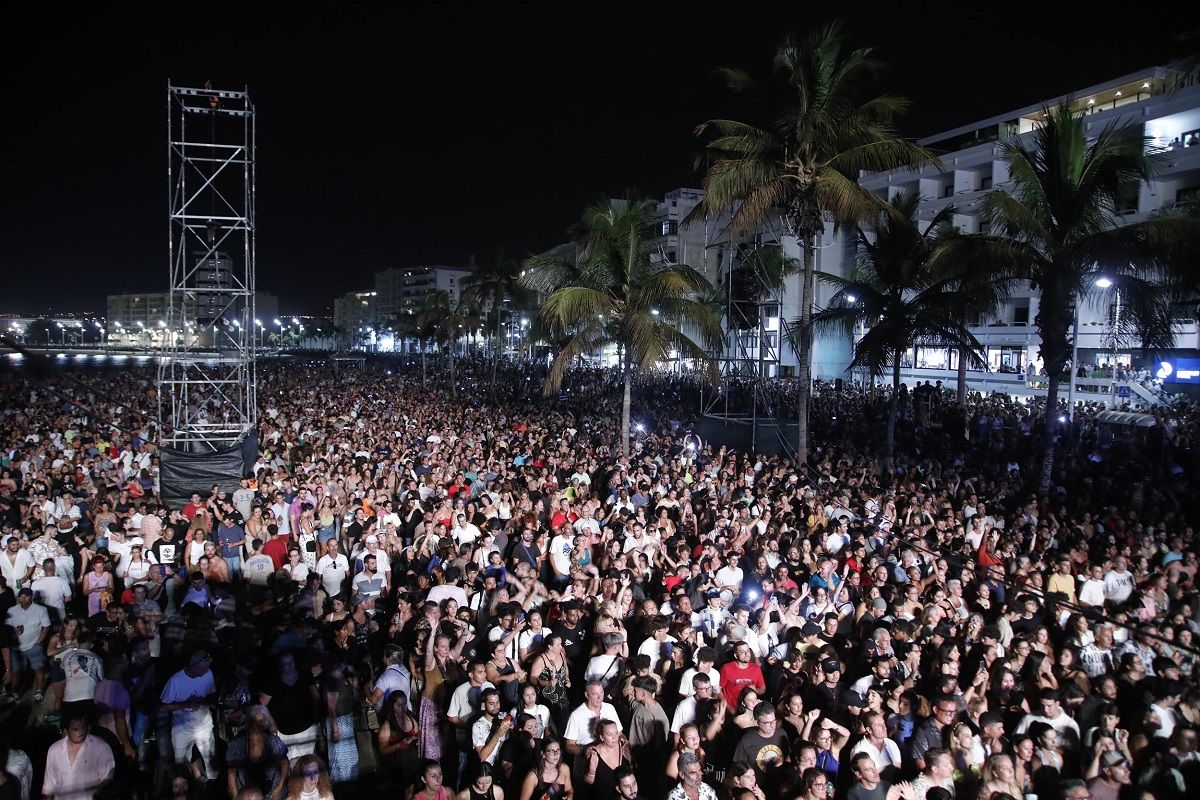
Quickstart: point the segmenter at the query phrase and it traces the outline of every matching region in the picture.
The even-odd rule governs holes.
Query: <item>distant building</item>
[[[377,309],[377,291],[360,291],[350,292],[334,300],[333,321],[334,326],[345,332],[353,332],[369,326],[375,326],[378,320]]]
[[[410,313],[416,310],[428,295],[437,290],[447,291],[452,304],[457,303],[461,297],[462,281],[472,273],[468,268],[437,265],[385,269],[375,273],[376,320],[384,321],[396,315]]]
[[[1122,198],[1116,212],[1118,224],[1130,224],[1200,199],[1200,85],[1179,86],[1178,74],[1166,67],[1154,67],[1081,89],[1072,95],[1073,109],[1084,115],[1087,134],[1094,137],[1111,123],[1136,125],[1144,135],[1147,149],[1162,153],[1160,172],[1137,192]],[[1055,98],[921,139],[919,143],[939,154],[944,172],[931,166],[860,175],[859,184],[889,200],[904,192],[920,196],[919,219],[927,221],[946,206],[954,206],[953,224],[965,233],[980,233],[984,198],[992,191],[1006,191],[1012,183],[997,142],[1013,137],[1028,143],[1047,106],[1054,106],[1068,98]],[[984,348],[987,371],[969,371],[967,380],[972,389],[1006,389],[1008,384],[1020,386],[1027,372],[1041,373],[1040,338],[1035,323],[1039,310],[1039,291],[1022,284],[996,312],[977,319],[971,329]],[[1156,368],[1179,357],[1195,358],[1200,339],[1200,328],[1193,317],[1181,310],[1174,322],[1176,350],[1151,354],[1142,353],[1140,342],[1126,336],[1113,348],[1114,300],[1101,304],[1085,300],[1079,304],[1078,347],[1081,366],[1108,368],[1113,362],[1125,366]],[[902,355],[902,381],[955,380],[959,363],[956,349],[918,345]]]

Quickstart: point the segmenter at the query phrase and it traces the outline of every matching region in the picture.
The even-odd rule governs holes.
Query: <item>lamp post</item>
[[[262,349],[263,343],[264,328],[263,324],[261,320],[256,318],[254,321],[255,325],[258,329],[258,340],[259,349]]]

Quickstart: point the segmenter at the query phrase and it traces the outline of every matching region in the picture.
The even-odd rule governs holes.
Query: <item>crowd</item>
[[[181,509],[161,506],[149,375],[136,372],[0,376],[0,649],[3,671],[0,798],[158,797],[329,800],[386,791],[424,800],[660,800],[830,800],[1175,800],[1198,788],[1196,461],[1188,436],[1155,444],[1106,435],[1086,407],[1060,433],[1054,490],[1045,498],[1032,491],[1040,431],[1038,405],[975,395],[964,412],[941,387],[921,386],[901,394],[897,463],[885,473],[879,459],[887,391],[820,383],[813,396],[813,454],[806,465],[782,455],[750,454],[703,440],[695,418],[709,391],[683,377],[639,378],[633,395],[637,430],[629,457],[620,454],[620,380],[606,371],[573,372],[562,395],[543,401],[538,368],[505,364],[494,387],[485,364],[464,363],[456,393],[402,364],[260,366],[260,456],[238,489],[198,491]],[[789,417],[794,396],[785,382],[770,388],[771,416]],[[1185,404],[1170,412],[1179,431],[1195,430],[1195,413]]]

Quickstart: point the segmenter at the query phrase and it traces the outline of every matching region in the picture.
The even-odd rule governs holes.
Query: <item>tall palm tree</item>
[[[1007,278],[1028,281],[1040,293],[1039,310],[1033,321],[1041,336],[1041,355],[1047,375],[1047,400],[1038,484],[1043,495],[1051,489],[1060,382],[1071,354],[1069,328],[1076,305],[1081,298],[1105,299],[1118,291],[1127,330],[1135,331],[1146,349],[1170,347],[1173,342],[1170,308],[1178,278],[1185,277],[1181,254],[1194,251],[1198,228],[1196,219],[1185,215],[1157,217],[1122,227],[1118,212],[1156,174],[1161,156],[1148,151],[1140,126],[1109,124],[1090,142],[1083,118],[1069,100],[1048,111],[1027,140],[1016,138],[1001,143],[1001,159],[1008,164],[1012,185],[1006,190],[994,190],[984,199],[983,228],[989,233],[953,239],[937,257],[974,262],[977,267]]]
[[[611,344],[617,344],[624,381],[622,416],[622,454],[629,453],[632,378],[635,370],[648,370],[667,357],[673,348],[684,358],[694,359],[715,376],[715,367],[707,352],[722,340],[718,315],[700,299],[712,290],[706,278],[690,266],[652,261],[654,233],[647,214],[655,207],[653,201],[634,199],[598,203],[588,207],[577,230],[579,245],[574,258],[534,257],[527,260],[523,286],[547,294],[539,315],[552,330],[570,335],[549,369],[542,391],[548,395],[558,390],[574,358]],[[702,340],[699,344],[680,328],[693,326]]]
[[[417,313],[417,324],[424,338],[429,338],[445,347],[448,357],[449,382],[452,397],[457,397],[456,366],[456,346],[460,338],[478,327],[479,318],[474,309],[466,298],[461,298],[456,302],[446,290],[436,290],[425,296]],[[422,345],[422,368],[423,386],[425,377],[425,349]]]
[[[920,198],[913,194],[901,194],[881,213],[872,229],[856,229],[856,262],[848,279],[823,273],[820,280],[837,288],[829,306],[814,315],[814,324],[820,329],[833,328],[852,336],[861,322],[867,329],[855,346],[850,368],[865,368],[876,378],[890,369],[892,382],[883,459],[885,470],[890,471],[894,455],[902,354],[917,344],[960,348],[981,364],[980,345],[956,312],[962,300],[955,276],[941,277],[931,269],[930,262],[943,230],[953,215],[953,208],[945,208],[922,228],[918,218]]]
[[[501,349],[502,319],[507,301],[512,308],[521,305],[527,292],[519,283],[521,269],[518,262],[499,250],[493,258],[478,264],[469,276],[463,280],[464,296],[470,297],[475,307],[479,309],[489,327],[492,354],[490,392],[494,396],[496,387],[497,367]]]
[[[697,127],[697,135],[706,138],[709,164],[704,182],[706,195],[694,214],[717,214],[734,204],[733,226],[742,233],[782,219],[785,234],[798,240],[803,262],[799,319],[795,323],[799,383],[797,461],[808,461],[808,409],[811,392],[812,318],[815,296],[815,254],[827,221],[839,225],[871,220],[878,211],[877,198],[857,184],[859,170],[880,171],[935,160],[928,151],[897,136],[891,123],[909,105],[903,98],[885,95],[864,99],[870,82],[882,66],[867,48],[848,50],[841,23],[829,23],[801,41],[790,37],[776,51],[772,81],[763,87],[741,69],[721,70],[729,89],[750,99],[758,124],[714,118]]]

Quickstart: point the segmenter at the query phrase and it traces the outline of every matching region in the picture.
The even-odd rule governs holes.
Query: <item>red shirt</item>
[[[288,549],[291,539],[290,535],[286,534],[281,534],[272,538],[265,543],[262,548],[262,553],[272,558],[276,570],[279,570],[288,560]]]
[[[574,511],[565,514],[560,510],[553,515],[551,522],[551,529],[556,529],[565,524],[570,525],[580,518]]]
[[[759,665],[752,660],[743,670],[735,660],[725,664],[720,671],[721,688],[730,709],[736,709],[741,691],[747,686],[756,686],[761,692],[765,687],[765,681]]]

